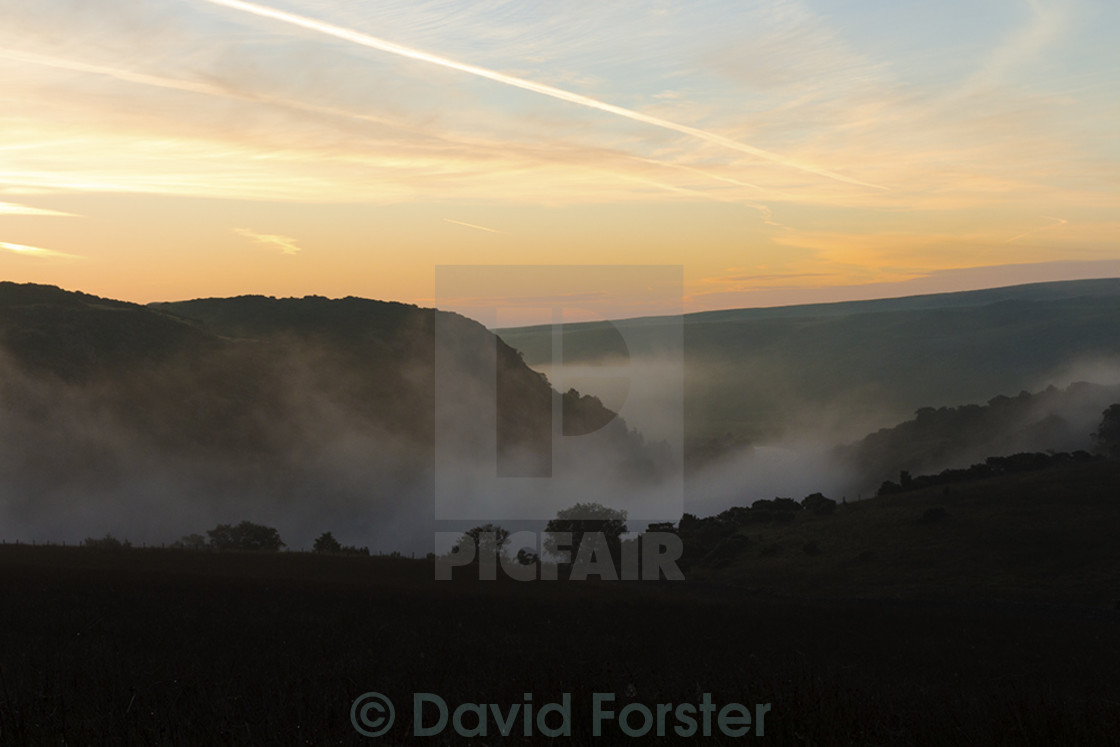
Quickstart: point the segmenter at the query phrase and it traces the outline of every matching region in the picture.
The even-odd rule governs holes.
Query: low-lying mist
[[[1120,399],[1120,356],[1092,340],[1012,356],[1014,334],[1000,336],[1000,355],[987,351],[962,357],[962,370],[945,350],[969,350],[971,326],[953,315],[955,338],[912,339],[913,317],[872,319],[884,340],[867,341],[862,317],[780,318],[778,331],[754,321],[744,342],[734,328],[706,324],[686,342],[683,360],[652,349],[608,350],[595,335],[577,336],[564,350],[577,352],[565,367],[526,366],[519,354],[472,321],[442,312],[361,300],[237,298],[142,307],[36,286],[0,286],[0,540],[75,542],[109,533],[136,544],[160,545],[243,520],[274,527],[290,548],[304,549],[328,530],[344,545],[420,554],[433,550],[433,533],[461,531],[487,522],[538,532],[559,509],[590,501],[629,511],[631,531],[650,521],[676,521],[684,511],[701,517],[762,499],[823,493],[834,500],[867,498],[882,481],[958,467],[1019,451],[1089,451],[1104,408]],[[888,347],[897,331],[914,360]],[[985,314],[1019,324],[1015,313]],[[525,338],[546,352],[549,341]],[[998,336],[984,327],[982,341]]]
[[[636,518],[677,519],[681,508],[679,477],[667,445],[647,441],[591,397],[556,393],[512,351],[474,322],[451,315],[440,316],[452,332],[433,348],[433,311],[362,302],[257,298],[218,307],[244,327],[233,338],[200,333],[158,350],[137,329],[167,321],[140,307],[115,309],[104,319],[84,306],[19,318],[19,310],[4,315],[6,352],[0,359],[0,434],[6,447],[0,455],[0,540],[75,543],[109,534],[135,544],[168,545],[185,536],[243,520],[276,528],[290,549],[309,549],[317,536],[328,531],[344,545],[421,555],[432,550],[434,531],[460,531],[491,521],[538,531],[559,510],[584,501],[629,509]],[[554,412],[564,416],[565,428],[551,433]]]
[[[431,551],[434,531],[460,531],[489,521],[539,532],[550,515],[577,502],[597,502],[628,510],[633,531],[649,520],[676,520],[683,511],[703,517],[766,497],[801,497],[819,491],[837,500],[869,497],[881,480],[897,478],[898,470],[929,473],[1019,451],[1090,449],[1102,409],[1120,398],[1120,388],[1080,385],[1024,397],[993,397],[991,405],[943,409],[937,438],[954,443],[950,450],[921,428],[938,417],[933,407],[902,425],[860,439],[863,419],[848,419],[851,402],[807,403],[785,434],[751,443],[733,443],[713,456],[700,441],[701,459],[690,460],[683,479],[670,469],[654,479],[636,481],[619,471],[617,457],[591,434],[556,442],[548,478],[496,479],[492,452],[480,459],[469,427],[450,440],[463,446],[461,453],[439,455],[413,433],[392,432],[347,397],[346,387],[324,387],[323,355],[305,353],[267,393],[256,391],[256,401],[208,401],[193,376],[176,382],[181,366],[171,364],[152,373],[158,381],[71,383],[34,376],[8,360],[0,366],[0,435],[7,446],[0,457],[4,493],[0,494],[0,539],[75,543],[109,533],[137,544],[170,544],[184,535],[243,520],[274,526],[291,549],[308,549],[316,536],[329,530],[342,544],[421,554]],[[633,361],[647,373],[664,370],[664,377],[643,376],[641,387],[621,391],[615,378],[586,365],[565,373],[564,380],[593,395],[600,380],[603,405],[624,410],[647,444],[682,442],[670,406],[680,394],[680,374],[655,361]],[[1120,381],[1120,369],[1099,365],[1079,370],[1100,378]],[[978,412],[1014,406],[1013,415],[981,424]],[[454,488],[437,497],[437,474]],[[507,465],[518,461],[517,453],[504,456]]]
[[[684,363],[684,374],[662,359],[634,357],[628,365],[642,372],[639,386],[621,390],[608,374],[624,370],[616,359],[599,366],[587,363],[565,367],[537,366],[544,373],[583,383],[584,391],[602,396],[606,405],[623,410],[648,438],[680,441],[682,430],[685,447],[685,511],[700,516],[713,515],[732,506],[775,497],[801,498],[818,491],[839,501],[872,497],[880,484],[905,470],[916,475],[969,466],[990,457],[1025,452],[1095,451],[1093,435],[1107,406],[1120,400],[1120,359],[1106,357],[1065,363],[1038,379],[1034,391],[997,391],[981,401],[937,402],[913,401],[910,406],[877,402],[869,393],[872,383],[824,399],[819,391],[800,395],[787,384],[795,377],[766,363],[745,367],[739,402],[757,402],[757,421],[715,420],[697,414],[719,413],[712,403],[713,391],[726,391],[727,364],[708,370],[694,360]],[[680,396],[682,378],[686,381],[683,420],[666,419],[667,406]]]

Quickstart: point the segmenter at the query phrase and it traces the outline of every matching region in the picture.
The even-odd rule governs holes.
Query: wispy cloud
[[[343,108],[317,105],[302,101],[258,93],[240,91],[232,87],[208,82],[154,75],[103,65],[9,50],[0,50],[0,57],[19,62],[108,77],[130,83],[213,97],[229,99],[270,106],[293,109],[310,113],[398,127],[405,127],[404,123],[385,117],[367,115]]]
[[[78,217],[73,214],[54,210],[33,207],[14,203],[4,202],[0,202],[0,215],[48,216],[63,217]]]
[[[749,274],[737,275],[729,275],[725,277],[707,278],[702,282],[722,282],[735,283],[768,281],[827,277],[832,276],[832,273],[773,273],[771,274],[761,274],[753,275]]]
[[[642,123],[687,135],[716,145],[831,179],[855,185],[877,189],[886,189],[815,165],[797,161],[693,126],[682,124],[602,101],[580,94],[408,47],[318,20],[240,0],[203,0],[207,2],[301,27],[369,48],[451,69]]]
[[[20,256],[43,259],[82,259],[79,256],[37,247],[6,242],[0,242],[0,249]]]
[[[258,243],[266,246],[278,248],[282,254],[289,255],[294,255],[300,252],[301,248],[296,243],[297,239],[281,235],[271,234],[263,234],[244,228],[234,228],[234,233],[250,239]]]
[[[2,219],[45,232],[8,235],[35,246],[78,246],[59,237],[78,222],[21,220],[20,215],[47,215],[21,195],[68,195],[65,203],[30,201],[98,218],[81,245],[94,257],[140,253],[140,234],[124,249],[129,200],[145,194],[173,213],[192,199],[252,201],[234,211],[209,211],[196,228],[281,253],[336,240],[340,229],[301,222],[300,241],[264,233],[229,234],[231,225],[272,226],[270,202],[302,203],[310,213],[329,202],[359,231],[381,206],[401,205],[387,220],[405,245],[439,248],[444,216],[488,216],[481,223],[541,232],[541,261],[631,261],[642,255],[687,262],[694,285],[739,265],[741,286],[875,282],[968,265],[1116,256],[1115,123],[1120,114],[1120,90],[1109,31],[1120,19],[1120,5],[1050,0],[995,2],[972,14],[974,0],[918,4],[847,3],[823,13],[809,0],[699,0],[685,4],[632,0],[525,3],[520,0],[354,0],[197,0],[169,2],[42,0],[0,4],[0,198]],[[861,189],[792,163],[888,186],[890,190]],[[489,261],[510,260],[504,241],[491,241]]]
[[[1030,17],[994,47],[982,66],[971,75],[957,91],[957,95],[968,95],[978,92],[1003,80],[1017,68],[1030,62],[1056,41],[1065,30],[1069,17],[1070,3],[1050,0],[1026,0],[1023,6],[1030,9]]]
[[[43,5],[0,8],[0,57],[12,63],[0,140],[17,151],[0,168],[0,183],[13,189],[125,191],[311,201],[404,201],[484,194],[492,201],[560,204],[649,200],[746,202],[760,197],[787,204],[919,210],[965,209],[1062,182],[1101,166],[1091,144],[1073,136],[1076,106],[1060,102],[990,90],[966,108],[929,108],[929,91],[871,45],[853,43],[838,22],[844,15],[818,16],[794,0],[734,5],[707,1],[655,15],[644,2],[581,3],[578,11],[500,1],[466,5],[438,0],[341,4],[319,0],[284,0],[284,14],[380,45],[426,56],[423,66],[402,52],[363,57],[308,34],[310,27],[278,22],[247,31],[212,13],[215,3],[273,10],[238,0],[212,0],[161,7],[155,17],[131,4],[106,0],[103,18],[86,18],[73,0],[53,0]],[[784,161],[832,170],[858,167],[859,181],[891,185],[892,191],[863,190],[784,165]],[[1046,47],[1013,39],[993,34],[991,56],[1023,61]],[[660,121],[690,127],[780,156],[777,162],[662,126]],[[524,89],[579,106],[529,105],[508,90],[507,78],[533,87]],[[654,194],[643,163],[674,168]],[[1023,153],[1043,154],[1054,163],[1035,173]],[[498,87],[470,83],[481,74],[501,76]],[[451,85],[441,75],[467,67],[470,73]],[[612,111],[599,104],[657,120],[657,126]],[[1070,194],[1070,202],[1101,201],[1101,194]],[[937,85],[960,88],[960,81],[941,79]],[[587,116],[588,106],[613,117]],[[376,37],[355,29],[383,29]]]

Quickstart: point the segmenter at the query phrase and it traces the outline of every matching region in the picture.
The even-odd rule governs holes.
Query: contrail
[[[446,222],[487,232],[498,233],[503,233],[501,231],[483,226],[448,218],[442,219]]]
[[[1019,234],[1003,243],[1011,243],[1032,234],[1039,232],[1048,230],[1066,225],[1069,221],[1065,219],[1047,216],[1047,218],[1053,222],[1047,225],[1032,229]]]
[[[883,186],[868,183],[821,168],[793,161],[781,156],[717,134],[597,100],[586,96],[414,49],[321,21],[240,0],[203,0],[209,3],[294,25],[370,48],[448,68],[639,122],[683,134],[792,168],[854,185],[878,189],[887,189]]]

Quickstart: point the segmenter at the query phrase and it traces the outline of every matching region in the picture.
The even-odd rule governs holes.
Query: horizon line
[[[1035,280],[952,290],[933,290],[895,295],[871,296],[847,299],[725,307],[661,314],[656,313],[604,318],[597,321],[565,322],[569,325],[596,323],[604,321],[616,322],[690,317],[739,311],[755,311],[838,306],[956,295],[967,295],[1035,286],[1120,281],[1120,274],[1049,280]],[[351,299],[376,303],[401,304],[470,316],[455,309],[420,303],[435,299],[397,299],[377,298],[352,294],[333,296],[316,293],[282,296],[264,293],[244,293],[226,296],[197,296],[172,300],[136,301],[67,288],[50,283],[0,280],[0,285],[30,286],[55,289],[64,293],[85,295],[100,299],[146,307],[205,301],[230,300],[242,298],[258,298],[274,300],[302,300],[311,298],[338,301]],[[900,283],[873,283],[857,285],[798,289],[803,292],[825,292],[900,285],[911,281]],[[492,329],[528,329],[551,325],[530,324],[496,327]]]

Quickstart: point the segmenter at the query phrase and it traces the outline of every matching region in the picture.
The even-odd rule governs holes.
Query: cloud
[[[323,0],[275,0],[283,12],[409,50],[439,50],[441,59],[472,71],[360,47],[291,23],[253,22],[211,2],[148,4],[111,0],[93,7],[75,0],[0,5],[0,107],[0,193],[97,192],[320,203],[409,204],[481,199],[487,205],[713,204],[685,220],[725,222],[729,227],[710,251],[686,252],[702,278],[738,262],[724,241],[767,262],[771,242],[790,249],[818,246],[790,233],[843,237],[845,252],[891,234],[899,256],[932,252],[972,216],[988,224],[967,247],[985,264],[1009,261],[1001,246],[1053,214],[1071,221],[1065,228],[1012,240],[1032,252],[1115,248],[1102,222],[1116,202],[1111,130],[1117,111],[1106,64],[1111,48],[1086,44],[1082,6],[999,6],[950,39],[962,1],[920,11],[908,6],[887,12],[853,6],[824,15],[795,0],[699,1],[686,7],[629,0],[532,5],[510,0],[467,3],[433,0],[340,3]],[[889,191],[862,189],[603,109],[598,103],[750,144],[789,161],[820,166],[893,188]],[[473,74],[476,69],[561,92],[565,98]],[[958,98],[969,78],[983,81],[983,95]],[[734,205],[756,211],[731,229]],[[774,265],[795,272],[832,272],[831,267]],[[928,271],[925,259],[906,263],[909,269]],[[1097,28],[1115,11],[1101,9]],[[934,33],[919,23],[932,17]]]
[[[861,282],[859,278],[841,274],[828,285],[806,284],[799,287],[788,285],[766,287],[736,286],[719,278],[706,279],[707,289],[694,293],[684,300],[689,312],[734,308],[745,308],[838,302],[984,289],[1011,285],[1113,277],[1120,277],[1120,260],[1110,260],[1040,262],[946,269],[912,273],[908,276],[876,278],[873,282]]]
[[[301,251],[301,247],[296,245],[296,239],[282,235],[268,234],[261,234],[246,228],[236,228],[232,230],[239,235],[246,237],[260,244],[279,248],[282,254],[289,255],[295,255]]]
[[[43,259],[82,259],[79,256],[33,246],[24,245],[6,242],[0,242],[0,249],[21,256]]]
[[[1024,66],[1037,57],[1061,36],[1068,22],[1069,3],[1041,2],[1037,0],[1028,0],[1025,4],[1030,7],[1031,17],[1026,23],[1017,28],[1000,43],[994,46],[983,65],[968,78],[957,92],[958,96],[972,95],[1005,80],[1018,68]]]
[[[451,69],[642,123],[683,134],[785,166],[854,185],[878,189],[887,189],[821,167],[792,159],[695,127],[682,124],[598,100],[594,98],[562,89],[400,45],[356,31],[302,16],[240,0],[203,0],[207,2],[301,27],[369,48]]]
[[[385,117],[372,116],[336,107],[322,106],[260,93],[243,92],[225,85],[148,74],[107,66],[22,52],[0,51],[0,57],[19,62],[108,77],[125,82],[183,92],[283,108],[288,108],[315,114],[344,118],[404,128],[404,123]]]
[[[80,217],[70,213],[32,207],[19,204],[4,202],[0,202],[0,216],[7,215],[42,216],[75,217]]]
[[[831,277],[833,273],[775,273],[771,274],[737,274],[710,278],[706,278],[701,282],[712,283],[741,283],[809,278]]]

